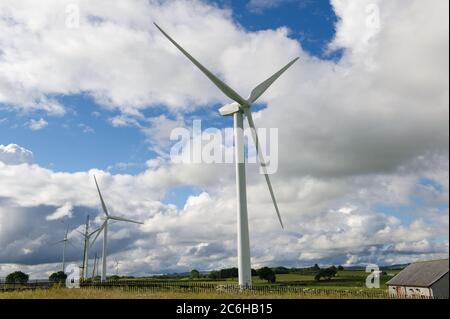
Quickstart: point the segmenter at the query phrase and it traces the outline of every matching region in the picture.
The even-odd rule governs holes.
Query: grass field
[[[55,288],[44,290],[37,290],[0,292],[0,299],[82,299],[218,299],[244,299],[248,298],[271,299],[280,298],[284,299],[329,298],[359,298],[384,297],[387,289],[385,284],[397,271],[389,271],[389,276],[382,276],[380,289],[369,289],[364,286],[367,275],[364,271],[352,271],[348,270],[339,272],[337,276],[328,281],[315,281],[313,275],[287,274],[277,275],[277,283],[269,285],[257,277],[252,278],[255,288],[268,288],[261,292],[218,292],[214,290],[206,291],[169,291],[160,291],[136,289],[111,288],[103,289],[90,288],[76,289]],[[192,280],[186,279],[172,282],[185,282],[191,284],[230,285],[237,284],[237,280],[219,280],[213,281],[204,279]],[[154,279],[136,279],[131,282],[159,282]],[[290,291],[291,287],[299,291]]]
[[[264,295],[242,294],[199,293],[165,292],[143,292],[125,291],[118,289],[105,290],[87,289],[69,289],[62,288],[56,289],[31,291],[9,292],[0,293],[0,299],[248,299],[302,299],[306,297],[294,294],[270,294]],[[329,298],[334,298],[330,294]]]
[[[274,285],[285,286],[297,286],[320,289],[367,289],[365,283],[368,274],[361,270],[346,270],[338,272],[337,276],[328,281],[322,280],[318,282],[314,280],[314,275],[288,274],[281,274],[275,275],[277,279]],[[238,284],[237,278],[233,279],[221,280],[208,280],[202,279],[194,280],[197,282],[203,282],[226,285],[227,284]],[[389,280],[401,270],[390,270],[387,275],[381,276],[380,281],[380,289],[384,289],[387,288],[386,283]],[[258,277],[252,277],[252,282],[254,286],[263,285],[268,285],[267,281],[262,280]],[[191,278],[185,278],[180,281],[193,281]],[[135,279],[139,281],[143,279]]]

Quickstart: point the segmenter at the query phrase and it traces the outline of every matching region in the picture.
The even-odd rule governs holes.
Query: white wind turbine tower
[[[89,260],[89,256],[90,240],[93,235],[97,233],[100,229],[98,229],[90,233],[89,232],[89,216],[88,214],[86,221],[85,227],[85,231],[84,233],[77,231],[83,236],[84,240],[83,259],[82,274],[82,278],[88,278],[89,274],[88,275]]]
[[[114,260],[115,262],[116,268],[115,266],[116,270],[116,276],[119,276],[119,272],[120,262],[119,260],[115,258]]]
[[[288,69],[300,58],[296,58],[271,77],[256,87],[251,93],[248,99],[243,98],[231,88],[202,65],[176,42],[161,28],[155,23],[156,27],[194,64],[228,97],[235,102],[222,107],[219,111],[222,116],[234,116],[235,152],[236,178],[237,193],[238,245],[238,254],[239,286],[244,287],[251,287],[251,265],[248,223],[245,166],[245,161],[244,157],[245,151],[243,131],[244,119],[244,114],[246,115],[259,158],[259,161],[265,177],[276,212],[282,228],[284,228],[272,187],[266,168],[266,164],[263,155],[260,151],[260,147],[257,133],[250,109],[253,103]]]
[[[92,275],[92,281],[94,280],[97,275],[98,267],[98,255],[96,251],[94,258],[93,270]]]
[[[65,236],[64,234],[64,239],[55,243],[54,244],[54,245],[62,243],[64,244],[63,247],[62,264],[62,271],[65,272],[65,255],[66,251],[67,243],[71,244],[73,246],[69,240],[68,238],[69,226],[69,224],[66,229]]]
[[[109,220],[128,222],[138,224],[142,224],[144,223],[132,220],[121,217],[113,216],[109,214],[101,193],[95,175],[94,177],[95,183],[97,188],[101,203],[105,215],[103,218],[104,221],[102,225],[99,229],[97,234],[94,239],[92,245],[98,237],[103,230],[103,241],[102,262],[102,266],[101,281],[104,282],[106,281],[107,259],[107,236],[108,224]]]

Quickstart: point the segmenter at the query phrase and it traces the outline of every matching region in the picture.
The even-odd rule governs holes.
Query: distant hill
[[[409,265],[410,264],[394,264],[396,265],[380,266],[380,270],[395,270],[402,269]],[[345,270],[364,270],[367,268],[364,266],[349,266],[345,267]]]

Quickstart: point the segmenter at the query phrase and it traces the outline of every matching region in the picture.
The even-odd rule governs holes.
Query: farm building
[[[436,260],[412,263],[400,272],[393,278],[387,282],[390,296],[400,298],[449,298],[449,259],[444,259],[442,260]]]

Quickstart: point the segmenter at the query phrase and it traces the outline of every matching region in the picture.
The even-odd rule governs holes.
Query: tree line
[[[313,265],[315,266],[304,268],[271,267],[273,268],[266,267],[251,270],[253,276],[258,276],[261,280],[266,280],[270,283],[276,283],[276,275],[286,274],[313,275],[316,281],[325,280],[329,280],[337,275],[338,271],[343,271],[344,267],[340,265],[338,266],[333,266],[326,268],[320,268],[318,264]],[[191,279],[204,279],[217,280],[238,278],[238,268],[233,267],[219,270],[212,271],[208,273],[202,274],[197,269],[192,270],[190,275]]]
[[[252,276],[257,277],[270,283],[276,283],[276,275],[286,274],[313,275],[316,281],[325,280],[330,280],[337,275],[338,271],[344,271],[344,266],[333,266],[326,268],[320,268],[316,263],[314,266],[305,268],[265,267],[258,269],[251,269]],[[198,279],[202,279],[217,280],[238,278],[238,268],[235,267],[212,271],[208,273],[202,273],[195,269],[190,272],[190,278],[195,280]],[[8,275],[6,278],[6,283],[27,283],[30,276],[20,271],[16,271]],[[60,271],[54,273],[49,276],[49,282],[60,283],[65,282],[67,276],[64,272]],[[174,274],[172,275],[158,276],[158,278],[163,277],[167,279],[180,278],[181,274]],[[113,276],[109,279],[118,279],[121,277]]]

